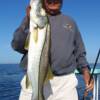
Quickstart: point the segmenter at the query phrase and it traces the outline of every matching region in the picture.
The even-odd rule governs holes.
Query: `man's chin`
[[[60,13],[60,11],[56,10],[50,10],[49,13],[51,15],[56,15]]]

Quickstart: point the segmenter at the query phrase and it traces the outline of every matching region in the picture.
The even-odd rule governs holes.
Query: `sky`
[[[70,16],[74,19],[78,26],[82,36],[85,46],[87,52],[87,56],[86,56],[89,63],[94,63],[97,55],[98,50],[100,47],[100,0],[64,0],[62,9],[62,13],[63,13],[66,15]],[[26,11],[25,13],[26,8],[29,3],[29,0],[0,0],[0,45],[0,64],[5,63],[19,63],[22,56],[22,55],[14,51],[11,46],[11,42],[13,37],[13,34],[17,27],[21,24],[23,18],[24,18]],[[99,58],[99,62],[100,64],[100,60]]]

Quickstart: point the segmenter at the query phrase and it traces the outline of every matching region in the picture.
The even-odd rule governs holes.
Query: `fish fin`
[[[30,83],[27,73],[26,75],[26,88],[28,89],[30,85]]]
[[[29,42],[29,40],[30,34],[28,34],[26,39],[24,48],[27,50],[28,50]]]
[[[51,69],[50,64],[49,66],[46,78],[44,83],[45,83],[51,79],[53,79],[54,76]]]
[[[33,30],[34,30],[32,34],[33,34],[33,37],[36,44],[38,41],[38,28],[34,28]]]

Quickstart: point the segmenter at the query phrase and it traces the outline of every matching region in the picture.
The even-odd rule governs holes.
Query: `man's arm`
[[[31,7],[28,5],[26,9],[26,15],[21,24],[16,30],[14,33],[13,40],[12,38],[11,44],[12,48],[16,51],[20,53],[25,54],[27,53],[27,49],[26,51],[24,47],[25,45],[26,39],[29,32],[29,25],[30,11]]]
[[[14,33],[14,34],[11,44],[13,49],[18,52],[21,53],[25,54],[27,52],[24,48],[25,44],[25,41],[27,37],[28,33],[28,29],[29,23],[27,17],[25,17],[21,24],[16,30]]]
[[[94,83],[93,79],[89,85],[88,82],[89,84],[90,74],[90,68],[86,58],[86,52],[82,38],[80,33],[77,29],[75,37],[75,49],[76,55],[77,67],[79,70],[83,75],[84,80],[86,85],[87,91],[94,89],[93,88]]]

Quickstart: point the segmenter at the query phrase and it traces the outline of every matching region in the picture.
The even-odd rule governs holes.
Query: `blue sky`
[[[76,22],[79,28],[83,38],[84,43],[86,48],[87,54],[87,59],[89,63],[94,62],[99,48],[100,48],[100,0],[64,0],[62,11],[63,13],[72,17]],[[20,60],[22,55],[14,51],[13,50],[11,47],[11,42],[13,35],[13,33],[15,30],[20,24],[22,20],[25,15],[25,11],[27,4],[28,6],[29,0],[0,0],[0,42],[1,46],[0,53],[0,63],[19,63]],[[100,63],[100,60],[99,61]]]

